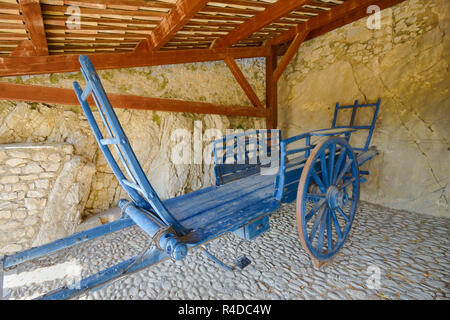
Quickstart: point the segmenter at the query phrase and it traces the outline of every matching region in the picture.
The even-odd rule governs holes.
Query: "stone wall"
[[[75,155],[73,146],[69,144],[11,144],[0,146],[0,255],[15,252],[33,246],[39,245],[72,234],[81,220],[81,215],[88,197],[92,178],[95,171],[94,165]]]
[[[449,159],[450,117],[450,77],[448,68],[450,52],[449,0],[409,0],[381,12],[381,29],[371,31],[366,24],[367,19],[360,20],[304,43],[285,71],[279,83],[279,125],[285,137],[313,129],[330,127],[335,103],[352,104],[357,99],[362,102],[373,102],[381,96],[382,102],[373,140],[381,153],[365,167],[371,172],[368,182],[362,186],[361,199],[393,208],[428,214],[450,217],[448,204],[450,163]],[[359,118],[363,122],[370,117],[366,115]]]

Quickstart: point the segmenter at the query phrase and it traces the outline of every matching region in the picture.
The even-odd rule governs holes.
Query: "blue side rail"
[[[367,136],[363,146],[359,147],[352,147],[353,151],[357,153],[358,164],[361,165],[372,158],[377,154],[375,147],[370,147],[372,137],[381,102],[381,98],[374,103],[360,104],[357,99],[353,105],[344,105],[336,104],[331,128],[322,129],[305,133],[285,139],[280,141],[280,169],[274,183],[274,197],[279,201],[286,203],[292,202],[296,199],[298,184],[305,164],[309,156],[311,151],[315,146],[310,139],[315,136],[321,136],[342,135],[348,142],[353,132],[361,130],[367,130]],[[357,111],[363,108],[373,108],[373,115],[369,125],[356,125]],[[336,125],[340,111],[350,109],[352,110],[348,125]],[[360,171],[361,174],[368,174],[368,171]],[[337,149],[336,156],[340,153]],[[361,182],[366,181],[362,177]]]

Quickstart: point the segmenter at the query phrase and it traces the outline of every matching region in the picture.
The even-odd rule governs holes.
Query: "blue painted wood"
[[[120,200],[119,205],[126,214],[128,216],[143,230],[152,238],[159,232],[159,236],[155,240],[158,247],[176,260],[180,260],[184,259],[187,253],[187,249],[186,245],[180,242],[175,235],[168,230],[160,219],[124,200]]]
[[[122,276],[130,275],[147,267],[165,260],[169,258],[167,254],[155,249],[152,249],[141,258],[138,256],[132,258],[83,279],[69,287],[64,287],[50,292],[40,297],[36,298],[36,300],[60,300],[73,298],[91,290],[103,286],[109,282]]]
[[[237,180],[250,176],[257,174],[260,172],[260,166],[256,166],[254,167],[248,167],[242,170],[237,171],[229,174],[227,175],[223,175],[222,178],[223,184],[224,184]]]
[[[321,129],[310,132],[310,135],[313,136],[335,136],[343,134],[350,133],[356,131],[356,129],[352,127],[342,127],[338,128],[333,128]]]
[[[273,196],[279,201],[283,200],[283,195],[285,191],[286,179],[286,173],[288,168],[292,168],[298,166],[302,166],[309,152],[310,142],[310,133],[306,133],[285,139],[280,142],[280,165],[279,172],[275,181],[274,187],[274,191]],[[292,143],[296,142],[305,139],[306,148],[296,148],[299,149],[305,149],[303,150],[299,150],[298,153],[304,153],[304,155],[288,160],[288,156],[297,153],[288,150],[288,145]],[[295,175],[295,171],[293,174]]]
[[[298,180],[296,183],[292,184],[291,188],[286,188],[284,194],[283,192],[283,197],[281,200],[282,203],[290,203],[296,200],[297,196],[298,186]]]
[[[266,232],[270,229],[269,217],[270,216],[266,215],[241,227],[233,232],[236,235],[244,239],[251,241]]]
[[[270,184],[270,176],[255,175],[250,178],[247,178],[221,186],[215,186],[204,188],[209,190],[206,192],[202,189],[183,195],[163,201],[165,204],[171,208],[171,210],[180,210],[184,208],[187,215],[198,207],[204,208],[207,206],[215,207],[214,206],[222,203],[224,199],[233,199],[233,197],[238,197],[244,191],[249,189],[252,190],[256,189],[258,185],[265,185]]]
[[[379,98],[376,103],[363,104],[359,104],[357,99],[353,105],[345,106],[340,106],[338,102],[336,105],[334,115],[332,123],[332,128],[350,128],[362,130],[368,130],[368,134],[364,146],[360,149],[367,151],[370,145],[379,110],[381,102],[381,98]],[[374,113],[370,125],[354,125],[354,121],[356,116],[357,110],[360,108],[365,108],[368,107],[374,107]],[[348,126],[336,126],[336,122],[338,114],[340,109],[347,109],[352,107],[352,112],[350,120]],[[348,139],[350,136],[350,134],[347,134]]]
[[[187,211],[173,209],[173,214],[186,225],[193,229],[200,227],[204,227],[223,219],[227,219],[232,216],[243,207],[257,206],[258,204],[265,196],[269,198],[272,191],[272,182],[270,179],[268,184],[263,184],[249,190],[242,190],[238,195],[230,194],[229,198],[224,198],[222,202],[211,201],[209,204],[202,207],[195,207],[196,211],[186,212]],[[220,192],[216,195],[219,196]]]
[[[232,271],[233,269],[229,266],[224,263],[207,250],[204,246],[200,247],[200,248],[202,252],[206,257],[214,262],[223,269],[227,271]]]
[[[360,166],[377,155],[378,153],[378,152],[375,147],[371,147],[373,148],[368,148],[368,150],[367,151],[363,151],[358,153],[357,156],[358,165]]]
[[[214,170],[216,179],[216,185],[221,185],[259,173],[259,167],[262,165],[260,152],[266,149],[269,156],[272,150],[278,149],[281,134],[279,130],[265,130],[264,129],[226,135],[219,139],[213,141],[213,158],[215,162]],[[272,135],[275,135],[274,144],[272,147]],[[229,163],[231,158],[232,163]]]
[[[259,168],[260,164],[252,164],[249,163],[245,164],[226,164],[221,166],[221,170],[222,176],[224,176],[235,173],[239,171],[247,170],[250,169],[255,168]]]
[[[303,170],[303,165],[298,168],[296,168],[292,170],[286,171],[285,176],[284,183],[285,187],[293,182],[298,182],[300,178],[301,174]]]
[[[126,179],[116,162],[109,149],[109,145],[102,144],[103,137],[95,119],[86,100],[88,96],[84,95],[80,85],[74,81],[74,86],[75,92],[92,129],[99,146],[112,169],[118,180],[136,204],[141,207],[154,210],[159,217],[168,225],[172,227],[178,235],[184,235],[189,231],[177,221],[166,208],[149,182],[133,151],[107,96],[99,78],[91,62],[87,56],[81,55],[79,59],[81,66],[81,72],[86,81],[87,85],[92,89],[87,90],[93,97],[109,135],[108,139],[117,139],[121,143],[113,145],[130,179]],[[124,182],[129,180],[139,188],[130,187],[130,184]]]
[[[306,151],[302,156],[297,157],[287,160],[286,165],[286,170],[289,170],[303,166],[307,159],[306,155]]]
[[[307,251],[316,259],[320,261],[330,259],[341,249],[350,231],[356,211],[359,198],[359,170],[356,156],[351,147],[345,139],[337,137],[330,137],[317,145],[303,171],[301,181],[303,181],[298,190],[298,206],[297,219],[303,235],[302,244],[306,245]],[[311,186],[320,181],[320,192],[312,191]],[[338,217],[345,219],[339,224]],[[308,201],[315,206],[307,206]],[[320,164],[320,172],[316,164]],[[339,154],[335,150],[340,150]]]
[[[18,253],[6,256],[4,263],[4,268],[10,268],[20,264],[42,256],[62,250],[112,233],[129,227],[135,225],[132,219],[127,218],[114,221],[85,231],[79,232],[65,238],[57,240],[41,246],[28,249]]]

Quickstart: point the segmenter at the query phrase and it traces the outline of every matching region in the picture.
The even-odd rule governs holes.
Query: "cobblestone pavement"
[[[243,241],[231,233],[211,242],[209,250],[225,263],[231,264],[238,255],[245,254],[253,262],[243,270],[225,271],[209,260],[198,250],[192,250],[184,261],[167,261],[116,281],[106,288],[78,297],[78,299],[448,299],[450,292],[450,263],[449,259],[450,241],[450,219],[393,210],[361,202],[349,239],[331,265],[319,270],[314,269],[309,257],[302,248],[298,239],[295,223],[295,204],[285,205],[271,216],[271,231],[251,242]],[[30,299],[57,287],[71,279],[50,279],[56,276],[56,272],[44,272],[56,264],[62,266],[63,274],[67,273],[67,262],[73,263],[71,268],[82,267],[82,275],[86,276],[139,254],[149,239],[136,226],[128,229],[45,258],[28,263],[6,273],[5,277],[6,295],[8,299]]]

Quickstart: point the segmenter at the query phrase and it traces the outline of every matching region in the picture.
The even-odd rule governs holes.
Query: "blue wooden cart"
[[[365,180],[359,176],[369,173],[358,169],[362,164],[375,156],[378,152],[370,144],[380,103],[364,104],[355,103],[349,106],[336,105],[331,128],[306,133],[282,140],[280,130],[263,130],[227,135],[213,142],[214,170],[217,184],[178,197],[162,201],[152,187],[131,147],[92,64],[86,56],[80,56],[81,71],[86,81],[84,91],[76,81],[74,89],[100,148],[119,182],[131,199],[118,201],[123,214],[120,219],[70,236],[45,245],[2,257],[0,261],[0,273],[27,261],[136,225],[146,232],[151,239],[146,249],[139,255],[88,277],[69,287],[64,287],[46,294],[41,299],[67,299],[101,287],[118,278],[135,272],[166,259],[183,260],[190,248],[203,248],[206,255],[226,269],[231,269],[206,250],[203,245],[227,232],[233,232],[244,239],[251,240],[269,230],[269,215],[280,207],[280,203],[288,203],[297,200],[296,218],[300,241],[316,265],[329,260],[340,250],[349,235],[359,199],[360,183]],[[366,126],[354,125],[357,113],[362,108],[373,108],[372,122]],[[362,148],[350,147],[349,142],[351,134],[358,130],[366,130],[368,135]],[[347,109],[351,115],[348,126],[337,126],[338,112]],[[92,96],[102,122],[98,124],[87,101]],[[250,261],[244,257],[236,263],[243,269]]]

